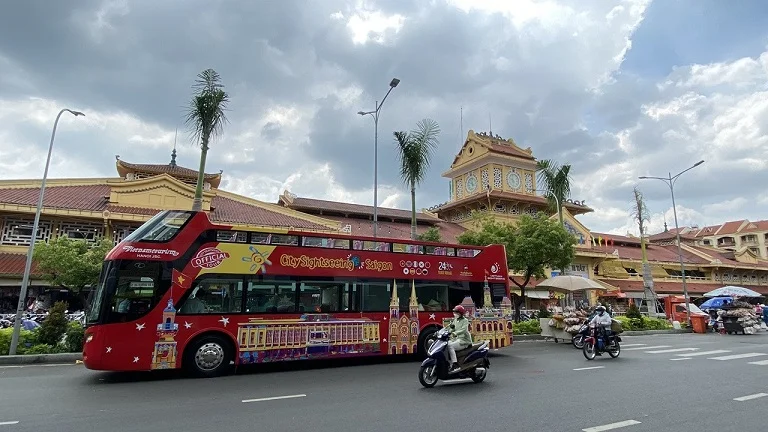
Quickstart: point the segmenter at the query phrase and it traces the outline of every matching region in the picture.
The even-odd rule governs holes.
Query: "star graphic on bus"
[[[136,330],[139,331],[143,330],[145,327],[145,323],[137,323],[136,326]]]
[[[436,315],[434,314],[430,314],[429,317],[430,320],[434,320],[436,319]]]
[[[138,363],[139,361],[139,357],[135,356],[133,359],[133,363]]]
[[[225,328],[229,323],[229,318],[225,317],[223,317],[217,322],[221,322]]]
[[[185,321],[184,324],[184,325],[186,329],[190,329],[192,327],[192,323],[190,323]]]
[[[107,353],[111,353],[112,349],[112,347],[106,347],[106,351]]]

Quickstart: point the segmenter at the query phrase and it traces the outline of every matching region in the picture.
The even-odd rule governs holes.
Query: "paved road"
[[[438,430],[521,431],[579,431],[614,423],[628,425],[614,430],[633,432],[654,432],[766,430],[762,417],[768,410],[768,332],[751,336],[685,335],[626,337],[621,358],[599,357],[590,363],[573,347],[549,342],[520,342],[494,355],[488,379],[483,383],[460,382],[423,390],[417,379],[418,364],[411,361],[358,363],[338,368],[319,363],[310,368],[297,363],[210,380],[197,380],[170,375],[97,373],[75,366],[0,367],[0,432],[109,430],[114,432],[201,431],[259,430],[272,432],[293,431],[434,431]]]

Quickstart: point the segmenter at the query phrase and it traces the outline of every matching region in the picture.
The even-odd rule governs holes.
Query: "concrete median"
[[[74,363],[78,361],[82,361],[82,353],[63,353],[59,354],[40,354],[7,356],[9,355],[0,356],[0,365],[17,365],[40,364]]]

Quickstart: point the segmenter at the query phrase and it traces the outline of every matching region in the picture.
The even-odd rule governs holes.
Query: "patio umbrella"
[[[711,298],[707,300],[698,307],[703,310],[712,309],[717,309],[721,308],[726,300],[732,303],[733,298],[729,296],[724,297],[719,297]]]
[[[537,288],[547,288],[551,290],[556,290],[568,292],[597,289],[595,290],[602,290],[606,288],[597,282],[585,277],[579,276],[567,275],[565,276],[557,276],[547,279],[542,282],[537,284]]]
[[[724,297],[728,296],[733,297],[763,297],[760,293],[746,288],[735,286],[726,286],[708,292],[704,294],[704,297]]]

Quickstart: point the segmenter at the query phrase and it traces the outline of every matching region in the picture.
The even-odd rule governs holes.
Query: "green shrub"
[[[37,343],[36,340],[36,332],[21,329],[18,346],[17,347],[17,355],[25,354],[27,350]],[[13,328],[8,328],[6,329],[0,329],[0,355],[8,355],[10,348],[13,330]]]
[[[49,312],[49,314],[37,330],[38,336],[37,341],[41,344],[57,346],[66,332],[68,327],[68,322],[66,318],[65,313],[68,307],[67,303],[63,302],[56,302]]]
[[[539,318],[547,318],[551,317],[551,315],[549,311],[546,307],[542,305],[539,309]]]
[[[651,318],[647,318],[641,315],[639,318],[632,318],[625,316],[619,316],[614,318],[622,323],[623,330],[628,331],[655,330],[662,330],[669,329],[672,327],[670,323],[663,319]]]
[[[26,350],[25,354],[31,355],[34,354],[53,354],[60,353],[62,350],[58,347],[46,344],[37,344]]]
[[[513,334],[517,335],[528,334],[541,334],[541,329],[539,320],[529,320],[527,321],[522,321],[518,323],[513,323]]]
[[[629,306],[629,307],[625,315],[629,318],[641,318],[643,317],[638,307],[633,303]]]
[[[68,324],[65,340],[63,348],[64,348],[66,352],[75,353],[82,352],[84,340],[84,328],[79,322],[73,321]]]

